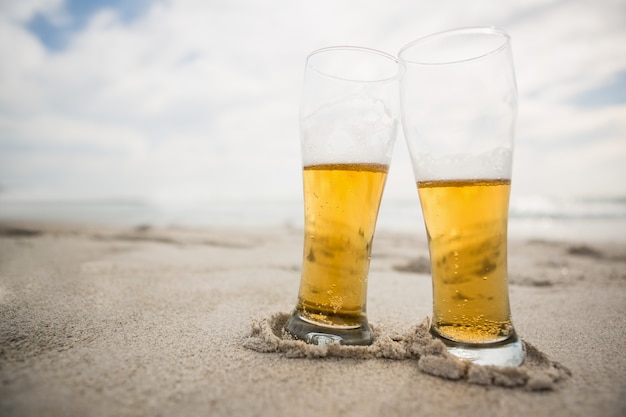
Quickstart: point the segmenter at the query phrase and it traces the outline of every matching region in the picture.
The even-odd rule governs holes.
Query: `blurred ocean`
[[[0,198],[0,220],[58,222],[133,227],[143,225],[161,226],[246,228],[259,227],[286,227],[301,228],[303,224],[303,210],[302,201],[237,201],[172,205],[157,204],[138,201],[4,201]],[[513,198],[510,205],[509,234],[510,238],[626,242],[626,198],[565,199],[535,196],[531,197]],[[382,199],[377,229],[403,233],[426,238],[419,202],[416,196],[415,200],[397,201]]]

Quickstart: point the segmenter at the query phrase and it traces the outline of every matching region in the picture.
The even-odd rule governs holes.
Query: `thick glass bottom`
[[[292,314],[285,325],[285,331],[298,339],[310,344],[321,345],[332,343],[336,343],[344,345],[368,345],[372,343],[373,339],[372,332],[365,316],[357,325],[346,327],[337,327],[320,324],[302,317],[297,309]]]
[[[508,366],[520,366],[524,361],[526,354],[524,344],[514,331],[507,339],[493,343],[477,344],[464,343],[448,339],[438,334],[436,330],[431,327],[430,333],[445,344],[449,353],[461,359],[467,360],[479,365]]]

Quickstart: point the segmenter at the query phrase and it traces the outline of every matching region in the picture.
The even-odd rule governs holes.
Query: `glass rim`
[[[399,59],[396,57],[386,52],[367,47],[347,45],[337,45],[335,46],[330,46],[317,49],[308,54],[306,60],[306,66],[317,73],[330,78],[342,81],[360,83],[376,84],[378,83],[383,84],[400,78],[400,70],[398,69]],[[391,61],[395,64],[396,68],[395,72],[393,76],[370,79],[360,79],[344,77],[332,74],[319,68],[311,63],[311,58],[332,51],[344,51],[357,52],[374,55],[384,58]]]
[[[465,27],[446,30],[420,37],[412,41],[401,48],[398,53],[398,61],[417,65],[432,66],[439,66],[468,62],[478,60],[497,53],[506,48],[510,44],[511,36],[504,30],[495,26],[474,26],[472,27]],[[496,47],[490,49],[483,53],[472,56],[468,58],[444,60],[432,62],[404,58],[404,56],[407,51],[418,44],[451,35],[467,35],[469,34],[477,34],[496,35],[502,38],[503,42]]]

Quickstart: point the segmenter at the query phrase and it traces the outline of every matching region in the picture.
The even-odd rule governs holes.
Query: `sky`
[[[134,200],[171,204],[200,201],[298,200],[302,193],[298,111],[305,58],[314,49],[335,45],[367,46],[396,55],[401,46],[421,36],[458,27],[498,26],[511,34],[519,94],[512,195],[557,195],[567,197],[626,197],[626,3],[622,0],[443,0],[439,1],[297,0],[81,0],[0,0],[0,200]],[[385,194],[387,199],[410,200],[417,196],[404,136],[399,132]]]

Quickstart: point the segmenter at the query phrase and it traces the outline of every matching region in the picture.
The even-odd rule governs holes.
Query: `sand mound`
[[[472,384],[497,386],[523,389],[531,391],[553,390],[572,375],[568,369],[556,362],[548,360],[547,356],[525,341],[527,355],[524,365],[518,367],[506,367],[480,366],[457,358],[448,353],[443,343],[433,338],[428,331],[429,322],[426,318],[421,324],[413,327],[402,335],[390,333],[383,328],[372,326],[375,339],[373,344],[368,346],[348,346],[336,344],[319,345],[311,345],[291,337],[282,330],[289,315],[285,313],[277,313],[270,317],[253,321],[251,333],[244,343],[244,347],[258,352],[269,353],[279,353],[288,358],[323,358],[327,357],[361,359],[388,359],[414,361],[421,372],[451,380],[456,380]]]

